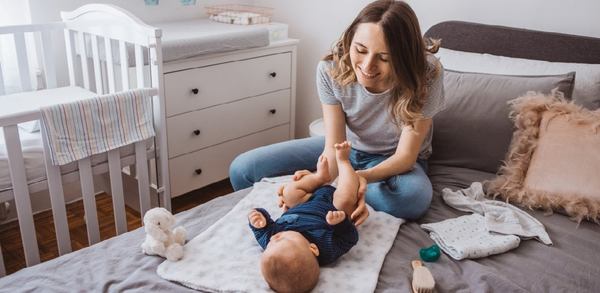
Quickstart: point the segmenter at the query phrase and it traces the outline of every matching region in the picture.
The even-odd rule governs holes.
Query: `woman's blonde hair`
[[[388,106],[391,118],[398,127],[402,125],[414,126],[414,122],[423,118],[422,109],[426,101],[428,85],[439,73],[441,66],[438,61],[430,66],[426,55],[438,52],[440,40],[427,39],[427,43],[422,37],[417,17],[411,7],[403,1],[387,0],[378,0],[369,4],[361,11],[334,46],[331,53],[324,57],[324,60],[332,60],[335,64],[330,73],[331,77],[343,86],[357,81],[350,59],[350,49],[354,35],[359,24],[364,23],[375,23],[381,26],[389,49],[390,63],[392,70],[392,80],[394,84]]]

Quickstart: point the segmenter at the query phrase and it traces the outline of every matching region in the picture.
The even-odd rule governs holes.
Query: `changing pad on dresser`
[[[270,42],[270,34],[269,25],[242,25],[228,24],[216,22],[206,19],[196,19],[176,22],[169,22],[154,24],[157,27],[161,28],[163,33],[162,40],[163,61],[166,62],[189,58],[210,53],[223,52],[250,48],[267,46]]]

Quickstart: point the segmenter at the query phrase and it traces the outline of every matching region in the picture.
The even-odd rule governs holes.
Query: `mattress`
[[[238,25],[215,22],[207,19],[196,19],[178,22],[170,22],[154,24],[162,30],[162,43],[163,61],[166,62],[190,58],[206,54],[231,51],[257,47],[269,46],[270,40],[270,35],[268,25]]]
[[[600,230],[597,224],[582,222],[580,226],[561,215],[544,216],[541,212],[531,211],[532,215],[543,223],[554,242],[554,246],[546,246],[534,240],[523,241],[518,248],[503,254],[480,259],[456,261],[444,255],[435,263],[426,263],[436,281],[437,292],[593,292],[600,287],[600,256],[597,252]],[[127,290],[169,292],[196,292],[178,284],[169,282],[158,277],[156,270],[163,258],[143,255],[139,246],[144,240],[144,232],[141,228],[33,267],[27,268],[0,279],[0,288],[8,292],[19,291],[34,291],[41,288],[49,292],[60,292],[67,288],[76,288],[81,291],[121,292]],[[434,185],[434,196],[431,208],[419,222],[407,223],[400,227],[393,246],[386,257],[375,292],[409,292],[412,271],[410,261],[418,258],[419,248],[431,245],[432,241],[426,232],[419,227],[419,223],[435,222],[465,214],[449,207],[443,203],[440,192],[443,187],[462,188],[469,186],[471,182],[487,179],[495,175],[467,169],[438,166],[430,166],[430,177]],[[248,189],[221,197],[177,215],[178,222],[188,230],[190,239],[202,232],[223,216],[248,193]]]
[[[196,19],[176,22],[155,23],[151,25],[161,28],[162,32],[161,42],[163,62],[169,62],[215,53],[267,46],[271,43],[287,38],[287,25],[278,23],[250,25],[238,25],[221,23],[205,19]],[[112,39],[112,56],[114,64],[120,64],[119,43]],[[132,67],[136,66],[134,46],[128,45],[127,50],[128,65]],[[86,53],[88,57],[92,56],[91,39],[86,39]],[[106,60],[105,49],[101,46],[98,53],[101,60]],[[148,52],[144,49],[143,54],[144,65],[148,63]],[[77,45],[76,54],[80,55],[80,49]]]

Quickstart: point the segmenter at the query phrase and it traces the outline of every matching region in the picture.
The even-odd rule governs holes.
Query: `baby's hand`
[[[329,211],[326,216],[326,220],[329,225],[336,225],[343,221],[345,219],[346,215],[343,211]]]
[[[280,207],[281,208],[283,212],[285,212],[289,209],[287,205],[286,205],[284,200],[283,197],[284,196],[278,196],[278,207]]]
[[[248,218],[248,220],[251,225],[255,228],[260,229],[264,228],[266,225],[266,220],[263,214],[258,211],[254,209],[249,213]]]
[[[296,171],[293,176],[293,181],[298,181],[303,177],[307,175],[313,174],[310,171],[306,170],[298,170],[300,171]]]

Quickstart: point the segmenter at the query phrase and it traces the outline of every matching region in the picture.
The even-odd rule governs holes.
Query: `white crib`
[[[22,93],[5,94],[4,80],[0,69],[0,127],[3,132],[6,149],[8,170],[10,174],[10,186],[0,189],[0,203],[14,198],[27,266],[35,265],[40,261],[30,197],[30,193],[45,189],[49,191],[59,253],[63,255],[71,251],[71,245],[64,198],[63,183],[79,180],[84,204],[87,234],[90,245],[100,241],[95,199],[93,175],[108,173],[110,180],[110,193],[112,197],[117,235],[127,231],[122,174],[124,166],[135,166],[130,172],[137,180],[141,215],[151,207],[150,194],[152,186],[162,197],[161,205],[170,210],[170,193],[166,149],[165,124],[161,117],[165,107],[162,84],[161,30],[145,24],[131,13],[112,5],[90,4],[71,12],[62,12],[63,22],[0,27],[0,35],[13,36]],[[136,88],[154,88],[154,120],[156,135],[150,149],[147,142],[141,142],[80,160],[76,163],[59,167],[51,164],[48,153],[47,141],[39,142],[41,153],[31,164],[25,158],[18,124],[40,120],[40,107],[90,98],[98,95]],[[45,89],[32,91],[30,57],[27,48],[31,52],[38,52]],[[57,52],[66,51],[69,86],[60,87]],[[38,178],[31,178],[26,175],[33,172],[26,167],[36,162],[41,166],[44,174]],[[156,181],[151,187],[149,167],[156,168]],[[0,277],[6,274],[4,263],[0,252]],[[64,36],[65,41],[58,48],[56,40]],[[27,42],[30,38],[36,42]]]

